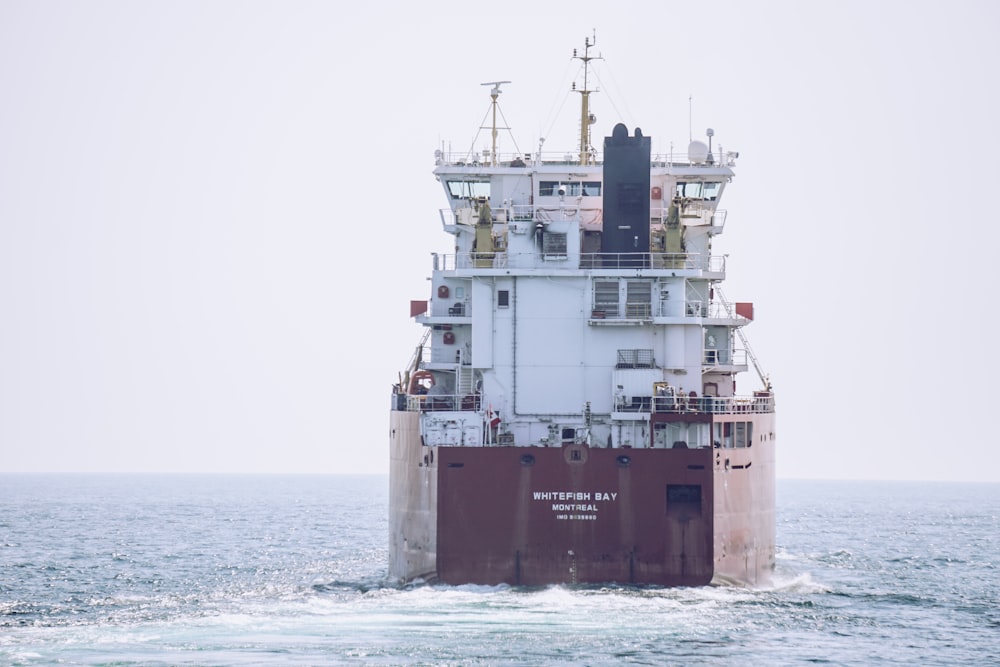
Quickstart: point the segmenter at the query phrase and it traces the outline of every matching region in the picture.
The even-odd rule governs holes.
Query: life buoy
[[[450,293],[449,289],[447,285],[439,285],[437,292],[437,296],[440,298],[448,298]]]
[[[657,186],[653,186],[651,189],[651,200],[658,200],[662,199],[662,191],[661,187]]]
[[[450,331],[446,331],[443,336],[443,340],[444,344],[448,344],[449,345],[454,344],[455,340],[455,334]]]
[[[408,393],[412,395],[426,394],[429,389],[434,386],[435,382],[433,373],[426,370],[418,370],[412,375],[409,386]]]

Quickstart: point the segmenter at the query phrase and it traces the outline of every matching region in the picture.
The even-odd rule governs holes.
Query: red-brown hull
[[[403,434],[415,425],[406,413],[393,413],[393,466],[390,523],[390,574],[403,580],[426,576],[447,583],[542,585],[565,583],[607,583],[694,586],[721,579],[759,585],[767,580],[774,563],[774,523],[773,442],[764,440],[744,449],[611,449],[572,445],[561,447],[425,447]],[[761,423],[757,433],[773,433],[773,428]]]

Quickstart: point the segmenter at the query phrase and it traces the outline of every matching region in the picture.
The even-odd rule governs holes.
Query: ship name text
[[[599,509],[597,502],[611,502],[617,499],[618,492],[606,492],[600,491],[594,492],[572,491],[533,491],[533,500],[549,502],[557,520],[596,520]],[[568,512],[585,512],[589,514],[568,514]]]
[[[609,493],[605,492],[582,492],[572,491],[568,492],[546,491],[535,491],[533,494],[533,500],[554,501],[589,501],[593,500],[598,501],[612,501],[616,500],[617,492],[613,492]]]

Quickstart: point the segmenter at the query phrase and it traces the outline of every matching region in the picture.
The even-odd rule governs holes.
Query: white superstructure
[[[726,256],[713,253],[713,240],[725,230],[727,215],[719,206],[738,154],[713,147],[712,130],[681,154],[652,154],[650,138],[619,123],[604,138],[601,151],[591,146],[589,94],[584,76],[579,150],[559,155],[502,153],[497,147],[497,101],[503,81],[489,82],[493,122],[491,146],[477,155],[454,156],[438,150],[434,172],[450,205],[439,212],[443,230],[454,239],[454,252],[433,255],[430,298],[411,302],[411,315],[427,330],[394,391],[390,420],[390,575],[402,580],[433,576],[450,583],[541,584],[578,581],[702,585],[714,580],[765,582],[774,564],[774,395],[741,331],[753,318],[753,304],[728,302],[719,287],[726,277]],[[752,365],[761,381],[758,389],[737,394],[735,379]],[[591,60],[588,40],[582,59],[585,73]]]
[[[611,447],[651,445],[648,414],[656,389],[695,398],[715,397],[714,404],[754,402],[754,396],[735,396],[734,375],[748,369],[748,352],[736,332],[752,318],[752,306],[726,302],[717,286],[725,277],[725,256],[712,255],[712,240],[724,230],[727,212],[717,206],[733,174],[734,154],[708,153],[708,145],[694,141],[688,154],[654,156],[650,172],[649,211],[649,253],[601,253],[603,210],[603,166],[536,155],[498,155],[494,162],[473,164],[439,153],[435,172],[452,206],[440,212],[444,230],[454,236],[456,253],[434,256],[431,299],[417,321],[431,328],[422,357],[423,368],[434,371],[441,410],[426,413],[424,435],[427,444],[483,443],[558,444],[568,439]],[[484,418],[445,414],[448,401],[456,408],[476,395]],[[708,442],[708,433],[691,432],[684,440]],[[498,416],[501,421],[494,431],[482,426]]]

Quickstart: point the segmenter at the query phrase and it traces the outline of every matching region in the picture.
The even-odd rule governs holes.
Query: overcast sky
[[[779,410],[778,477],[1000,481],[1000,436],[993,428],[998,354],[991,341],[998,288],[996,192],[1000,186],[999,4],[990,1],[654,2],[355,3],[219,1],[0,1],[0,471],[81,471],[386,473],[389,391],[421,335],[408,316],[408,300],[427,298],[431,251],[450,247],[436,211],[447,204],[431,173],[435,148],[484,148],[489,137],[472,142],[489,105],[487,81],[508,80],[500,104],[515,138],[501,137],[501,150],[573,150],[579,97],[568,90],[579,64],[569,57],[597,30],[596,146],[619,120],[652,136],[654,152],[680,147],[712,126],[715,144],[740,152],[736,178],[726,193],[727,227],[714,250],[730,254],[725,292],[731,300],[755,302],[757,320],[745,330],[776,388]]]

